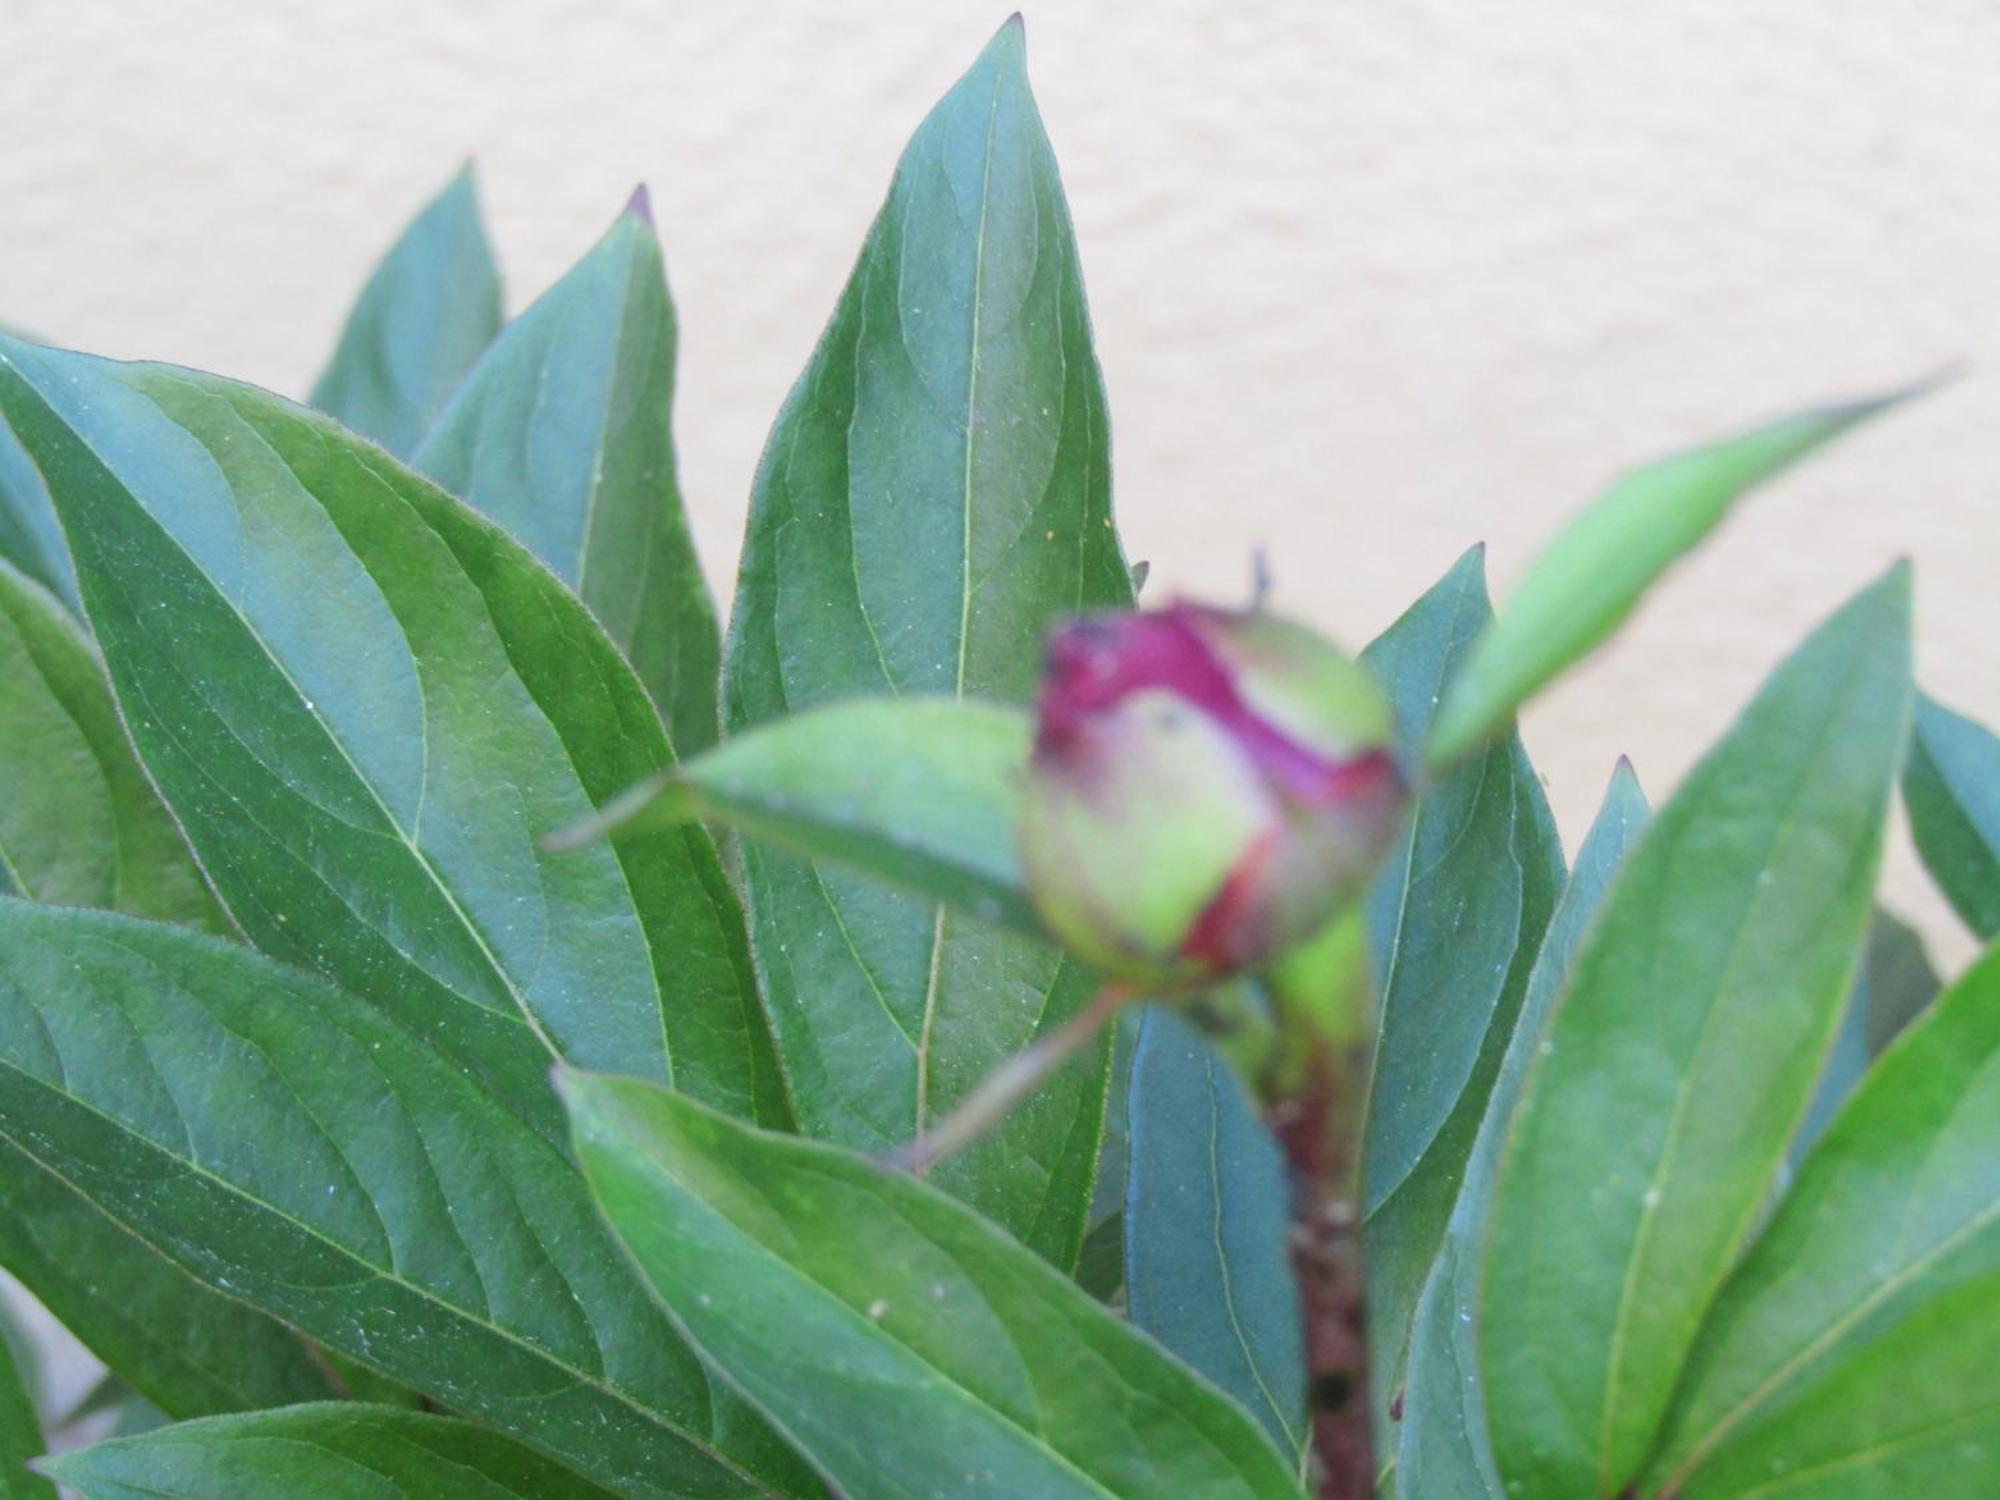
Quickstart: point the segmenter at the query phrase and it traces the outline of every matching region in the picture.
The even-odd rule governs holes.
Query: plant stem
[[[1269,1122],[1293,1173],[1293,1215],[1289,1250],[1300,1293],[1305,1338],[1315,1495],[1321,1500],[1367,1500],[1373,1493],[1374,1468],[1370,1428],[1362,1250],[1355,1190],[1359,1113],[1353,1062],[1323,1040],[1314,1047],[1301,1077],[1301,1087],[1270,1107]]]

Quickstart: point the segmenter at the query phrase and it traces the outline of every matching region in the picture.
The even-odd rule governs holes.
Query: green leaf
[[[862,871],[895,887],[967,909],[981,918],[1036,936],[1042,930],[1027,897],[1018,860],[1019,803],[1031,732],[1026,714],[1012,707],[947,698],[863,698],[819,707],[746,731],[715,749],[649,780],[606,807],[601,815],[558,837],[558,847],[575,847],[606,832],[660,827],[700,819],[719,822],[798,854]]]
[[[472,371],[417,451],[413,465],[503,525],[579,593],[633,665],[666,719],[675,751],[685,758],[717,739],[718,625],[681,505],[671,430],[677,334],[660,251],[642,191],[609,232],[576,266],[506,328]]]
[[[808,1494],[798,1463],[738,1404],[719,1391],[668,1325],[595,1215],[575,1165],[419,1039],[363,1001],[243,948],[124,917],[0,900],[0,1134],[191,1273],[354,1359],[506,1431],[628,1494],[677,1499]]]
[[[309,404],[399,456],[410,454],[501,326],[500,280],[481,219],[472,167],[469,162],[409,225],[372,274],[350,314],[331,361],[312,389]]]
[[[1145,1011],[1134,1055],[1128,1096],[1129,1158],[1125,1226],[1127,1308],[1133,1323],[1236,1399],[1260,1421],[1273,1441],[1297,1460],[1307,1440],[1306,1373],[1298,1291],[1288,1260],[1291,1185],[1284,1161],[1233,1072],[1196,1031],[1161,1006]]]
[[[2000,936],[2000,740],[1983,727],[1920,694],[1902,790],[1914,840],[1928,872],[1967,926],[1983,940]]]
[[[672,755],[645,691],[575,597],[494,526],[330,422],[255,389],[183,371],[107,362],[0,344],[0,403],[34,452],[72,535],[86,604],[133,742],[233,916],[254,944],[386,1005],[555,1139],[562,1121],[545,1075],[552,1054],[669,1080],[727,1107],[783,1119],[783,1096],[757,1004],[739,907],[706,832],[689,827],[555,859],[537,843]]]
[[[1720,524],[1743,494],[1873,416],[1928,389],[1928,383],[1891,393],[1799,412],[1706,447],[1684,452],[1629,474],[1567,524],[1541,552],[1515,589],[1500,617],[1478,642],[1438,712],[1426,752],[1429,765],[1442,768],[1476,749],[1540,689],[1596,648],[1620,626],[1654,582]]]
[[[155,1406],[173,1416],[196,1416],[328,1398],[338,1393],[298,1335],[275,1321],[206,1286],[146,1245],[37,1160],[11,1144],[0,1142],[0,1263],[80,1342]]]
[[[1791,1165],[1803,1159],[1865,1073],[1872,1059],[1937,995],[1941,983],[1931,967],[1920,936],[1912,927],[1878,907],[1872,916],[1862,964],[1853,984],[1833,1047],[1804,1122],[1790,1149]]]
[[[1300,1497],[1280,1458],[1250,1419],[1061,1275],[968,1209],[921,1183],[824,1144],[760,1132],[647,1084],[562,1071],[560,1081],[571,1110],[576,1150],[601,1206],[659,1296],[697,1347],[788,1434],[841,1492],[857,1497],[926,1495],[1013,1500]]]
[[[96,652],[68,614],[42,589],[0,562],[0,821],[0,875],[18,893],[57,904],[105,907],[221,931],[228,927],[166,809],[159,803],[125,736]],[[155,1403],[180,1416],[325,1397],[332,1391],[295,1334],[208,1290],[136,1241],[27,1156],[0,1145],[0,1263],[103,1361],[126,1373]]]
[[[1390,859],[1371,892],[1366,912],[1381,1014],[1365,1134],[1363,1209],[1369,1297],[1371,1397],[1379,1424],[1397,1387],[1416,1299],[1436,1257],[1536,955],[1563,883],[1562,850],[1538,777],[1517,737],[1509,735],[1473,762],[1442,775],[1419,800],[1401,849]],[[1414,759],[1440,694],[1489,618],[1481,550],[1475,548],[1362,655],[1394,704],[1404,758]]]
[[[1617,1494],[1643,1463],[1701,1319],[1756,1224],[1832,1041],[1863,935],[1911,701],[1908,569],[1900,565],[1825,623],[1775,674],[1639,839],[1589,931],[1527,1081],[1504,1154],[1481,1295],[1480,1358],[1499,1469],[1509,1484],[1534,1494]]]
[[[780,416],[758,474],[725,666],[724,715],[731,734],[836,698],[903,693],[1024,701],[1039,673],[1041,635],[1058,615],[1131,601],[1130,579],[1111,525],[1107,425],[1071,226],[1052,154],[1027,85],[1021,27],[1011,22],[916,132],[831,323]],[[1093,981],[1042,943],[750,842],[743,852],[755,947],[799,1123],[811,1133],[872,1150],[900,1146],[950,1110],[1000,1061],[1070,1017],[1091,997]],[[1073,1264],[1085,1228],[1104,1113],[1106,1047],[1090,1048],[983,1142],[938,1167],[934,1177],[1064,1267]]]
[[[60,598],[68,609],[80,610],[74,577],[60,526],[38,469],[4,420],[0,420],[0,562],[8,563]]]
[[[56,1490],[50,1482],[29,1471],[28,1465],[44,1451],[44,1442],[33,1400],[11,1350],[0,1340],[0,1500],[56,1500]]]
[[[1495,1175],[1512,1113],[1575,952],[1612,879],[1650,813],[1630,766],[1621,761],[1584,843],[1540,945],[1516,1025],[1491,1093],[1446,1235],[1418,1301],[1411,1332],[1400,1423],[1392,1431],[1398,1485],[1408,1495],[1503,1500],[1506,1493],[1494,1467],[1477,1361],[1478,1274],[1492,1210]]]
[[[104,907],[225,932],[229,928],[172,819],[158,799],[125,737],[97,652],[66,610],[47,591],[0,561],[0,798],[0,889],[56,904]]]
[[[2000,1326],[2000,1014],[2000,952],[1989,951],[1879,1060],[1806,1161],[1791,1192],[1719,1297],[1691,1357],[1651,1474],[1676,1494],[1708,1497],[1780,1490],[1785,1494],[1964,1495],[2000,1493],[2000,1368],[1993,1359],[1993,1331]],[[1807,1479],[1838,1474],[1843,1488]]]
[[[610,1493],[500,1435],[456,1418],[350,1403],[305,1406],[183,1423],[134,1437],[116,1439],[47,1461],[40,1467],[86,1500],[153,1500],[158,1497],[210,1500],[220,1496],[311,1496],[315,1500],[587,1500]]]

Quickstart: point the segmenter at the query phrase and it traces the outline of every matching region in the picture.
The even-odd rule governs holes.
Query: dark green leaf
[[[449,1417],[347,1403],[304,1406],[182,1423],[139,1436],[116,1439],[45,1462],[41,1467],[85,1500],[214,1500],[218,1497],[309,1497],[316,1500],[602,1500],[610,1493],[495,1432]]]
[[[544,1073],[552,1053],[669,1080],[728,1107],[782,1120],[783,1101],[756,999],[739,909],[707,834],[692,827],[554,858],[537,841],[672,757],[646,693],[578,601],[497,528],[331,423],[249,387],[161,367],[122,365],[0,345],[0,403],[30,446],[74,535],[83,594],[134,744],[234,917],[257,946],[320,971],[392,1009],[554,1138],[561,1122]]]
[[[1509,735],[1476,760],[1442,775],[1419,800],[1403,845],[1377,879],[1367,907],[1381,1016],[1365,1139],[1364,1228],[1369,1284],[1371,1395],[1379,1421],[1394,1393],[1419,1292],[1439,1250],[1465,1168],[1546,927],[1563,884],[1562,850],[1539,780],[1517,737]],[[1405,758],[1415,759],[1441,692],[1489,618],[1481,552],[1475,548],[1362,655],[1392,698]]]
[[[0,562],[0,870],[19,893],[57,904],[104,907],[221,930],[227,926],[172,820],[155,795],[124,734],[97,654],[68,614],[45,592]],[[92,1351],[176,1415],[191,1415],[323,1397],[333,1393],[295,1334],[208,1290],[149,1250],[23,1154],[0,1144],[0,1262]]]
[[[410,1033],[360,1000],[242,948],[130,918],[0,900],[0,1133],[192,1274],[452,1408],[487,1421],[629,1494],[678,1499],[809,1493],[796,1461],[738,1404],[720,1392],[655,1308],[595,1213],[573,1163]]]
[[[2000,740],[1980,725],[1920,695],[1903,783],[1904,798],[1915,843],[1931,876],[1963,920],[1982,940],[2000,936]]]
[[[563,1071],[578,1153],[604,1212],[688,1337],[848,1495],[1054,1500],[1300,1498],[1278,1455],[1250,1419],[1060,1274],[969,1210],[919,1182],[827,1145],[756,1131],[655,1086]]]
[[[559,847],[574,847],[607,831],[641,829],[700,819],[721,822],[799,854],[857,869],[904,890],[969,909],[977,916],[1033,935],[1042,932],[1024,889],[1018,858],[1020,784],[1029,750],[1030,726],[1023,711],[999,705],[947,698],[862,698],[820,707],[750,730],[621,796],[598,817],[558,838]]]
[[[1881,1057],[1809,1157],[1771,1224],[1724,1288],[1694,1350],[1651,1474],[1674,1493],[1703,1498],[1779,1491],[1786,1495],[1972,1496],[2000,1493],[2000,1365],[1992,1357],[2000,1316],[2000,1012],[2000,953],[1989,952]]]
[[[499,330],[502,321],[499,278],[480,215],[470,163],[414,219],[374,271],[351,312],[332,359],[312,389],[310,404],[401,457],[414,449],[458,385]]]
[[[0,420],[0,562],[7,562],[62,599],[69,609],[79,609],[75,580],[58,520],[38,469],[4,420]]]
[[[676,754],[687,757],[709,746],[717,736],[718,625],[681,506],[671,429],[677,331],[659,246],[641,197],[590,253],[508,327],[484,355],[416,452],[415,466],[510,530],[581,595],[634,666],[667,721]]]
[[[1524,1494],[1618,1494],[1644,1461],[1701,1318],[1757,1221],[1831,1044],[1864,933],[1888,801],[1907,729],[1910,699],[1909,570],[1900,566],[1834,616],[1789,658],[1641,836],[1592,925],[1532,1068],[1505,1147],[1481,1296],[1480,1359],[1500,1474]]]
[[[1506,610],[1477,643],[1437,715],[1427,752],[1432,766],[1446,765],[1472,751],[1504,725],[1533,694],[1608,638],[1628,616],[1654,581],[1710,534],[1744,493],[1869,418],[1928,388],[1928,384],[1892,393],[1800,412],[1702,448],[1684,452],[1631,473],[1574,518],[1545,547],[1510,596]]]
[[[1392,1431],[1398,1485],[1408,1495],[1503,1500],[1506,1494],[1493,1464],[1477,1361],[1478,1275],[1492,1208],[1495,1173],[1513,1109],[1575,952],[1612,878],[1649,815],[1645,799],[1628,765],[1620,762],[1540,945],[1515,1028],[1493,1087],[1448,1230],[1418,1302],[1412,1328],[1400,1423]]]
[[[336,1390],[297,1334],[231,1298],[211,1290],[144,1244],[31,1156],[0,1141],[0,1262],[80,1342],[149,1401],[174,1416],[194,1416],[330,1398]]]
[[[1864,1074],[1871,1060],[1935,997],[1941,985],[1927,958],[1920,935],[1912,927],[1878,907],[1873,914],[1862,963],[1853,985],[1833,1047],[1804,1122],[1790,1149],[1790,1164],[1801,1161]]]
[[[44,1451],[44,1443],[34,1403],[10,1350],[0,1341],[0,1500],[56,1500],[54,1486],[29,1470],[28,1465]]]
[[[99,656],[73,619],[51,594],[0,561],[0,777],[0,889],[55,904],[95,906],[225,931],[228,923],[197,869],[179,830],[155,794],[124,735]]]
[[[758,474],[725,670],[725,724],[732,733],[835,698],[902,692],[1022,701],[1039,672],[1041,634],[1057,615],[1131,600],[1130,579],[1110,522],[1107,427],[1073,236],[1054,161],[1027,85],[1021,28],[1011,23],[915,134],[826,334],[780,417]],[[743,851],[756,950],[799,1121],[810,1132],[873,1150],[903,1144],[958,1102],[996,1063],[1074,1014],[1090,997],[1093,981],[1040,943],[751,843]],[[1084,1233],[1104,1110],[1105,1050],[1099,1046],[1065,1070],[983,1142],[938,1168],[934,1178],[1067,1267]]]
[[[1200,1033],[1160,1006],[1146,1011],[1135,1050],[1128,1099],[1129,1158],[1125,1221],[1127,1307],[1132,1322],[1240,1402],[1294,1459],[1303,1452],[1307,1432],[1305,1359],[1298,1292],[1286,1255],[1291,1222],[1290,1183],[1284,1161],[1228,1063],[1214,1054]]]

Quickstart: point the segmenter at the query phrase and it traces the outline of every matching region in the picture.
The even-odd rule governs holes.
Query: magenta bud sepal
[[[1106,975],[1171,983],[1259,969],[1311,936],[1361,891],[1397,835],[1406,791],[1391,750],[1391,710],[1374,678],[1313,631],[1279,616],[1176,604],[1162,610],[1090,617],[1061,627],[1050,636],[1023,819],[1023,862],[1032,899],[1044,922],[1063,943]]]

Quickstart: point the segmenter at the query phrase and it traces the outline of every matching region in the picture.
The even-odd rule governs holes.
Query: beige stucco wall
[[[1883,385],[1965,358],[1971,377],[1773,490],[1655,599],[1617,647],[1534,710],[1527,732],[1573,839],[1620,750],[1660,795],[1807,624],[1902,551],[1918,558],[1922,675],[1941,697],[2000,720],[2000,640],[1990,588],[2000,557],[2000,11],[1988,0],[1327,0],[1323,3],[1047,3],[1028,14],[1033,75],[1070,187],[1114,413],[1118,503],[1133,555],[1153,560],[1156,591],[1241,592],[1253,543],[1270,549],[1282,603],[1360,645],[1478,538],[1501,594],[1550,527],[1619,467],[1803,401]],[[729,579],[752,467],[769,420],[831,306],[905,135],[1003,17],[1005,1],[499,0],[446,4],[393,0],[0,0],[0,317],[94,351],[188,362],[300,392],[373,256],[464,155],[476,154],[516,308],[589,244],[640,178],[652,183],[684,324],[680,452],[697,531],[716,580]],[[1891,854],[1893,900],[1921,914],[1951,960],[1969,951],[1899,845]]]

